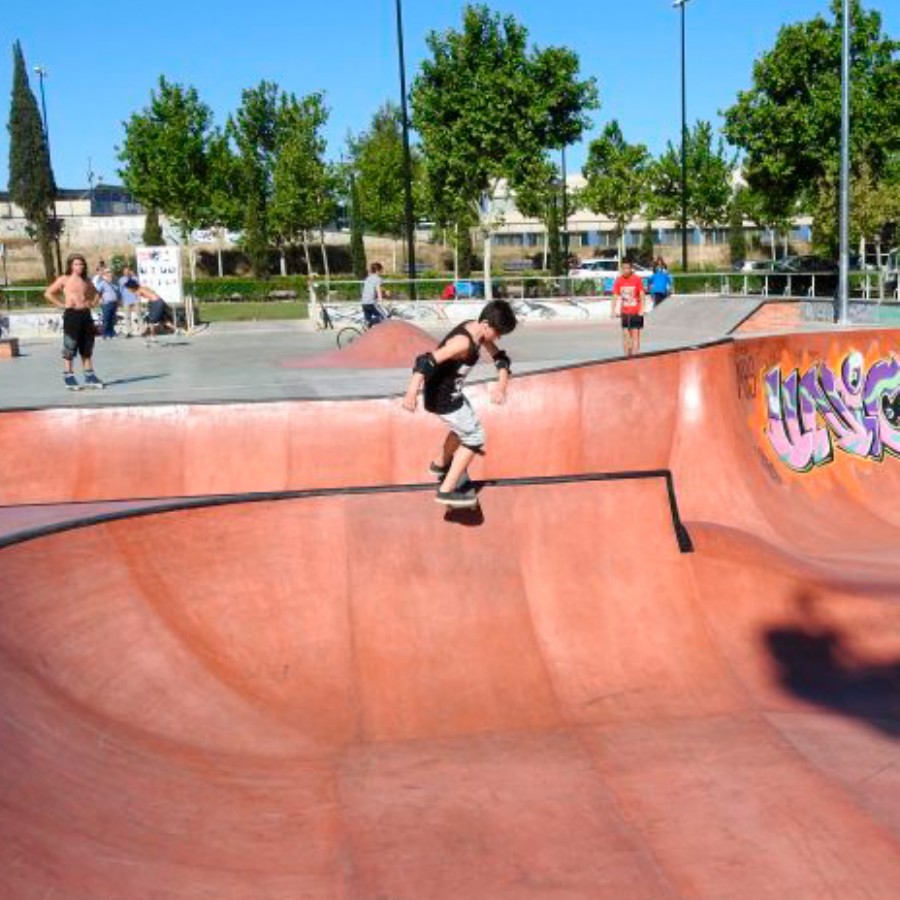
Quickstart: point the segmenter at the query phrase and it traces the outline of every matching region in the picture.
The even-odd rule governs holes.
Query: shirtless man
[[[92,355],[95,338],[95,328],[91,310],[98,302],[98,294],[87,275],[87,264],[83,255],[73,253],[67,260],[66,273],[55,280],[45,291],[44,296],[55,307],[63,309],[63,328],[64,336],[62,356],[64,361],[64,385],[71,390],[80,390],[81,386],[76,379],[73,369],[73,361],[77,353],[82,357],[85,387],[104,388],[104,384],[97,376],[93,368]]]

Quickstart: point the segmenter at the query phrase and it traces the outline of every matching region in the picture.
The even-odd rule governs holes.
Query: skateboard
[[[466,495],[465,501],[462,499],[451,504],[449,503],[442,504],[449,510],[471,510],[480,508],[477,491],[474,484],[465,471],[457,484],[456,490]],[[431,474],[437,477],[439,482],[442,476],[432,470]]]

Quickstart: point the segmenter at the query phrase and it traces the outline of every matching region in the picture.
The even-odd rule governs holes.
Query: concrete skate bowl
[[[166,510],[33,530],[0,548],[0,895],[82,897],[894,897],[900,874],[900,658],[897,473],[889,429],[891,332],[815,340],[759,340],[520,379],[508,409],[487,410],[492,443],[483,473],[505,480],[482,490],[482,516],[446,519],[424,488],[396,486],[417,476],[434,435],[426,420],[400,416],[389,401],[348,402],[334,423],[375,433],[373,456],[345,467],[364,489],[335,487],[339,461],[324,458],[326,491],[204,499],[199,467],[169,479],[194,494]],[[91,464],[27,484],[33,498],[90,486]],[[261,459],[288,462],[274,477],[301,479],[302,413],[293,411],[294,439]],[[138,423],[146,442],[171,411],[121,410],[108,421]],[[696,552],[681,552],[666,469]],[[254,426],[284,429],[284,406],[255,416]],[[180,433],[179,450],[210,426],[202,417]],[[509,432],[531,412],[531,439]],[[858,416],[835,406],[862,395]],[[791,394],[815,365],[805,393]]]

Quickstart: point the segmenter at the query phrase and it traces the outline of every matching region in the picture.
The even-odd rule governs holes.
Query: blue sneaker
[[[90,370],[85,372],[84,376],[85,386],[94,389],[101,389],[105,388],[105,383],[101,381],[93,370]]]
[[[64,373],[64,384],[67,389],[75,391],[80,391],[82,387],[77,380],[74,374],[70,373]]]

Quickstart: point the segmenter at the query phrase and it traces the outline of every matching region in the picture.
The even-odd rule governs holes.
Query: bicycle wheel
[[[347,347],[362,335],[362,329],[356,326],[346,326],[339,331],[337,335],[337,345],[341,350]]]
[[[437,320],[441,317],[439,312],[431,304],[422,304],[416,308],[415,317],[422,320]]]

